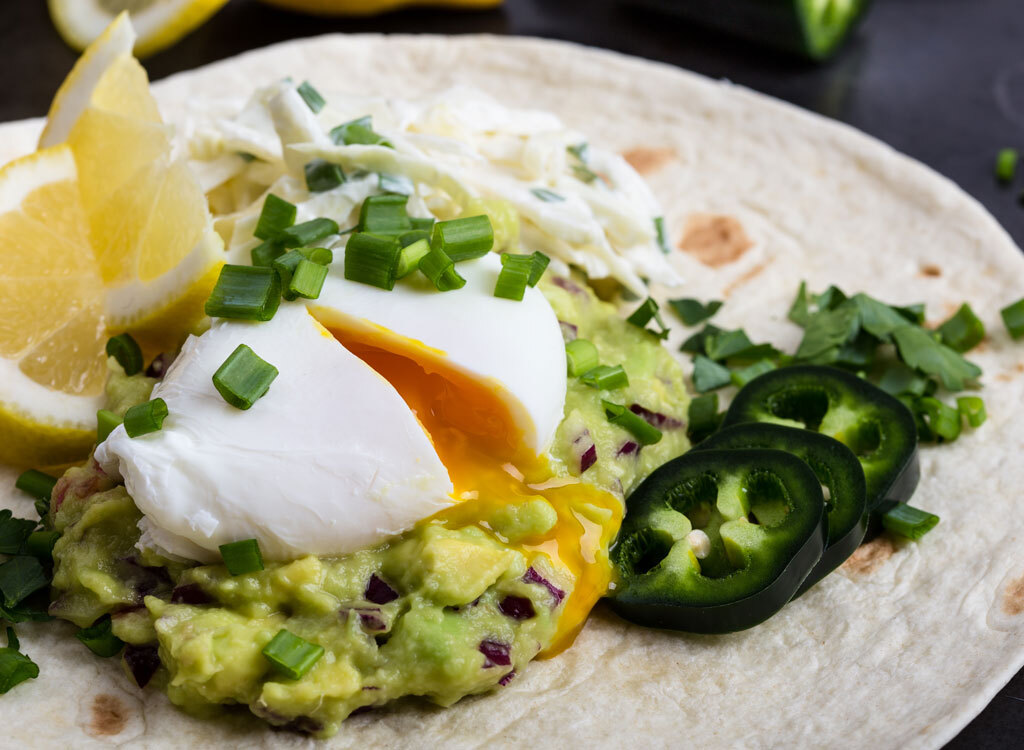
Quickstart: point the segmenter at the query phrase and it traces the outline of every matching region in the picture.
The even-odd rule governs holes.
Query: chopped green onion
[[[106,354],[115,358],[124,371],[125,375],[132,376],[141,371],[144,363],[141,349],[139,345],[129,333],[122,333],[108,340],[106,346]]]
[[[276,669],[291,679],[297,680],[304,676],[322,656],[325,650],[322,646],[309,642],[282,628],[262,650],[263,655]]]
[[[391,142],[372,130],[372,116],[365,116],[337,126],[331,130],[329,135],[334,143],[338,145],[378,145],[393,148]]]
[[[581,382],[587,385],[600,390],[615,390],[629,385],[627,374],[621,365],[610,366],[606,365],[600,365],[585,372],[580,378]]]
[[[577,377],[591,370],[599,365],[599,354],[595,344],[585,339],[577,338],[565,344],[568,372],[570,376]]]
[[[432,245],[428,253],[420,259],[418,268],[434,285],[438,291],[449,291],[461,288],[466,284],[465,279],[455,270],[454,263],[440,247]]]
[[[239,409],[247,410],[259,399],[266,394],[271,384],[279,373],[278,369],[261,358],[246,344],[240,344],[217,370],[212,379],[214,386],[227,403]]]
[[[667,301],[687,326],[693,326],[714,316],[723,305],[722,301],[714,300],[704,304],[694,298],[682,298]]]
[[[258,541],[254,539],[248,539],[220,545],[219,550],[225,565],[231,575],[236,576],[264,570],[264,564]]]
[[[431,241],[432,247],[437,247],[455,263],[481,257],[487,254],[493,247],[494,235],[490,219],[486,214],[440,222],[433,225]]]
[[[57,478],[43,472],[32,469],[26,471],[19,475],[15,481],[15,487],[36,499],[47,500],[51,497],[53,489],[57,482]]]
[[[281,232],[294,224],[297,214],[296,206],[272,194],[268,194],[265,200],[255,229],[253,233],[258,239],[267,240],[276,238]]]
[[[586,142],[582,142],[578,144],[567,146],[567,151],[573,155],[584,164],[588,163],[589,155],[589,144]]]
[[[732,383],[738,387],[742,387],[757,377],[765,373],[776,369],[776,365],[769,360],[765,359],[756,362],[746,367],[731,372],[730,376]]]
[[[260,159],[253,154],[246,152],[236,152],[236,155],[241,158],[244,162],[249,163]]]
[[[293,295],[307,299],[318,299],[328,272],[327,267],[304,258],[299,263],[288,284],[288,289]]]
[[[981,397],[971,396],[957,397],[957,409],[961,416],[966,419],[968,424],[973,428],[979,427],[987,420],[987,414],[984,402]]]
[[[81,629],[76,633],[76,637],[96,655],[106,658],[116,655],[124,647],[124,643],[112,633],[111,616],[106,614],[89,627]]]
[[[591,170],[587,167],[582,165],[572,165],[571,168],[576,177],[580,180],[588,184],[593,182],[599,178],[599,175]]]
[[[430,250],[429,242],[427,238],[422,238],[403,246],[400,252],[398,264],[396,272],[396,278],[403,278],[417,269],[420,261]]]
[[[918,399],[915,403],[917,411],[923,416],[928,427],[941,441],[952,441],[959,437],[962,427],[961,415],[958,410],[943,403],[937,399],[925,396]]]
[[[280,305],[281,287],[279,276],[272,268],[235,265],[224,265],[221,269],[218,279],[205,305],[205,311],[208,316],[247,320],[270,321]]]
[[[305,181],[309,191],[315,193],[328,191],[344,183],[347,179],[341,166],[322,159],[314,159],[304,166]]]
[[[722,365],[701,354],[697,354],[694,358],[694,369],[692,377],[695,389],[700,393],[705,393],[729,385],[732,381],[730,370]]]
[[[315,114],[321,111],[326,102],[319,92],[307,81],[303,81],[296,89],[298,93],[302,98],[311,111]]]
[[[527,282],[530,287],[536,286],[550,262],[549,257],[543,253],[536,251],[529,255],[521,255],[506,253],[501,254],[501,261],[503,266],[510,264],[523,264],[527,259],[529,262],[529,276]]]
[[[1013,148],[1002,148],[997,155],[995,172],[997,178],[1000,182],[1007,183],[1011,182],[1014,178],[1017,165],[1019,158],[1019,154],[1017,150]]]
[[[921,539],[924,535],[938,524],[940,519],[937,515],[924,511],[903,503],[898,503],[883,515],[882,524],[885,529],[914,541]]]
[[[296,293],[289,288],[294,274],[301,261],[306,260],[321,266],[326,266],[333,262],[333,252],[326,248],[299,248],[288,252],[276,259],[272,266],[279,275],[282,288],[286,290],[284,294],[286,299],[296,299]],[[326,269],[323,274],[326,278]]]
[[[344,275],[346,279],[366,284],[390,291],[394,288],[401,253],[401,249],[397,238],[393,236],[384,236],[363,232],[359,232],[350,237],[345,249],[344,266]]]
[[[1011,337],[1016,340],[1024,336],[1024,297],[1022,299],[1002,309],[1000,313],[1004,323]]]
[[[102,409],[97,412],[97,445],[101,444],[108,438],[110,434],[118,425],[122,424],[123,420],[120,416],[113,412],[105,409]]]
[[[386,193],[398,194],[407,196],[412,195],[415,191],[415,186],[411,179],[403,175],[391,175],[383,173],[379,173],[379,178],[378,182],[380,190]]]
[[[310,246],[319,241],[331,235],[339,233],[339,226],[333,219],[320,217],[293,226],[281,232],[278,238],[281,244],[287,248]]]
[[[631,434],[643,445],[651,445],[660,441],[662,437],[661,431],[651,425],[645,420],[625,406],[602,400],[601,403],[609,422],[623,428]]]
[[[25,549],[28,554],[45,561],[52,559],[52,551],[55,544],[61,535],[58,531],[53,530],[51,531],[35,531],[31,532],[25,542]]]
[[[498,276],[494,292],[495,297],[519,301],[523,299],[532,270],[533,262],[530,256],[522,255],[513,256],[502,255],[502,267]]]
[[[429,217],[410,217],[410,220],[413,230],[423,230],[430,231],[436,222],[435,218]]]
[[[627,318],[627,322],[635,326],[646,330],[659,338],[663,339],[668,336],[669,330],[660,315],[658,304],[653,298],[649,297]],[[647,325],[653,318],[661,330],[656,332],[646,328]]]
[[[662,252],[666,254],[672,252],[668,242],[665,226],[664,217],[654,217],[653,221],[655,229],[657,243]]]
[[[276,241],[266,240],[259,245],[253,248],[250,253],[253,266],[262,267],[271,266],[274,260],[281,256],[285,251],[283,247]]]
[[[307,247],[303,248],[298,248],[294,251],[302,255],[302,257],[312,262],[323,266],[327,266],[333,263],[333,252],[330,248],[314,247]]]
[[[561,195],[545,188],[533,188],[530,192],[538,199],[545,202],[564,202],[565,198]]]
[[[712,392],[692,398],[688,408],[688,436],[693,443],[699,443],[718,429],[722,417],[718,412],[718,394]]]
[[[404,248],[421,240],[425,240],[429,244],[431,234],[430,230],[414,229],[399,235],[399,245]]]
[[[165,401],[161,398],[156,398],[147,402],[133,406],[126,411],[123,422],[127,435],[132,438],[155,432],[160,430],[165,419],[168,415],[168,408]]]
[[[946,345],[959,352],[966,352],[981,342],[985,335],[985,328],[983,323],[975,314],[969,305],[964,303],[955,314],[936,329]]]
[[[395,194],[369,196],[361,205],[358,231],[379,234],[402,234],[412,229],[412,223],[407,214],[406,207],[408,196]]]

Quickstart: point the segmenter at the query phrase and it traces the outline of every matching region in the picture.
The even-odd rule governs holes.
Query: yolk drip
[[[503,505],[543,496],[557,512],[558,522],[549,532],[512,544],[530,557],[543,552],[574,577],[575,583],[564,609],[553,644],[541,655],[551,656],[570,646],[593,606],[606,591],[612,575],[607,550],[622,519],[622,502],[612,494],[581,482],[541,489],[535,486],[553,478],[547,459],[534,454],[527,446],[497,384],[489,385],[448,366],[442,355],[415,342],[384,331],[359,326],[339,328],[335,319],[328,325],[337,340],[389,381],[412,409],[427,432],[454,485],[454,497],[477,493],[441,512],[431,519],[458,527],[481,522]]]

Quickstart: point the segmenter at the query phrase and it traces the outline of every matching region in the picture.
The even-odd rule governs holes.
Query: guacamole
[[[53,551],[55,596],[50,612],[84,628],[109,613],[114,634],[127,644],[122,657],[137,683],[164,689],[173,703],[199,716],[241,706],[274,725],[320,736],[331,736],[348,715],[412,694],[442,705],[507,684],[531,660],[573,636],[559,631],[560,621],[567,620],[577,579],[543,545],[565,514],[539,495],[504,505],[482,503],[470,513],[436,516],[380,546],[339,557],[306,556],[289,562],[270,562],[259,572],[231,576],[225,567],[162,557],[140,541],[140,513],[128,493],[92,461],[68,471],[55,488],[50,520],[61,535]],[[624,365],[630,380],[628,388],[601,392],[570,377],[564,417],[550,452],[555,475],[578,478],[623,497],[656,466],[688,449],[684,420],[688,403],[679,366],[654,337],[625,323],[581,283],[556,277],[541,284],[567,334],[585,337],[596,344],[603,363]],[[277,672],[261,651],[282,628],[324,649],[323,656],[298,680]],[[664,431],[660,443],[640,448],[626,431],[609,423],[599,402],[604,398],[626,404]],[[140,376],[127,377],[115,367],[108,388],[109,404],[119,412],[148,398],[154,381]],[[589,505],[567,509],[578,528],[615,521],[619,511]],[[607,548],[594,558],[605,563]]]

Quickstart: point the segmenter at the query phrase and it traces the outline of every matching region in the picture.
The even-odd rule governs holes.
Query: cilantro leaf
[[[694,368],[693,377],[694,387],[700,394],[729,385],[731,381],[730,371],[722,365],[702,355],[698,354],[694,359]]]
[[[3,508],[0,512],[0,553],[11,555],[17,554],[21,546],[37,525],[36,521],[14,518],[12,511]]]
[[[0,694],[6,693],[20,683],[37,677],[39,673],[39,668],[31,659],[19,652],[20,645],[13,628],[7,627],[8,646],[0,649]]]
[[[859,313],[861,327],[879,339],[887,340],[894,330],[907,325],[908,320],[892,307],[873,298],[863,293],[858,293],[851,299]]]
[[[805,327],[810,317],[809,302],[807,291],[807,286],[805,281],[801,281],[797,294],[787,314],[787,318],[794,323],[801,327]]]
[[[3,605],[9,608],[15,606],[30,594],[47,585],[50,581],[38,559],[30,556],[19,555],[0,565],[0,590],[3,594],[4,600]]]
[[[982,373],[982,369],[970,362],[957,352],[933,338],[931,333],[921,328],[909,324],[893,331],[892,335],[900,356],[907,365],[928,375],[937,376],[947,390],[954,391],[964,390],[967,381],[976,380]]]
[[[723,302],[718,300],[709,301],[706,305],[693,298],[682,298],[667,301],[687,326],[692,326],[710,318],[722,307]]]
[[[810,316],[805,327],[804,336],[796,352],[796,358],[802,360],[817,360],[831,353],[831,358],[824,361],[834,361],[836,350],[855,336],[859,328],[860,316],[856,305],[843,304],[834,309],[827,309]]]
[[[702,330],[690,336],[680,347],[680,351],[693,354],[707,354],[707,343],[709,339],[722,332],[723,330],[712,324],[706,324]]]

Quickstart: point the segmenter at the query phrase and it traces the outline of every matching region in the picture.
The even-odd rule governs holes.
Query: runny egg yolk
[[[430,519],[458,527],[476,523],[486,526],[486,519],[502,506],[542,497],[556,510],[558,521],[550,531],[510,544],[530,557],[543,553],[574,578],[574,587],[565,602],[555,639],[541,656],[553,656],[571,645],[597,600],[605,593],[612,576],[607,550],[622,520],[622,502],[611,493],[578,481],[559,486],[545,457],[537,455],[527,446],[506,402],[500,397],[501,385],[470,377],[447,363],[443,353],[378,327],[332,315],[322,322],[346,348],[388,380],[412,409],[429,436],[454,485],[454,497],[461,501]]]

